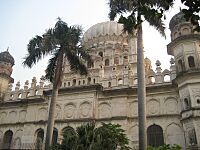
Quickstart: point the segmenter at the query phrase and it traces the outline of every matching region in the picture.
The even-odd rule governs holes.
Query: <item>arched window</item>
[[[58,130],[55,128],[54,128],[52,140],[52,145],[56,145],[57,144],[58,136]]]
[[[68,82],[68,86],[70,86],[70,82]]]
[[[22,93],[19,93],[18,96],[18,98],[22,98]]]
[[[10,149],[12,144],[13,132],[10,130],[9,130],[5,132],[3,139],[3,149]]]
[[[188,63],[190,68],[194,68],[195,67],[195,63],[194,58],[193,56],[189,56],[188,59]]]
[[[93,80],[94,85],[96,82],[95,77]]]
[[[109,59],[106,59],[105,62],[105,66],[109,66]]]
[[[122,85],[123,83],[123,81],[120,77],[118,80],[118,85]]]
[[[186,97],[184,100],[184,106],[186,110],[190,108],[190,104],[188,99]]]
[[[85,84],[85,80],[83,80],[83,86]]]
[[[196,145],[197,143],[197,141],[195,129],[192,129],[188,131],[188,136],[190,145]]]
[[[91,79],[92,78],[88,77],[88,84],[91,84]]]
[[[35,90],[35,95],[38,95],[38,90]]]
[[[158,147],[162,145],[164,145],[163,131],[161,127],[157,125],[154,124],[154,125],[149,126],[147,129],[147,137],[148,145],[154,147]]]
[[[111,82],[108,82],[108,87],[111,87]]]
[[[178,61],[178,66],[179,72],[182,72],[183,70],[183,63],[181,59]]]
[[[81,85],[81,81],[79,81],[78,84]]]
[[[77,85],[76,84],[76,79],[73,79],[73,86]]]
[[[64,83],[64,87],[66,87],[66,83]]]
[[[39,129],[35,132],[37,132],[36,143],[36,149],[42,149],[43,145],[44,135],[44,130],[43,129]]]
[[[164,78],[164,82],[170,82],[170,76],[169,75],[165,75]]]

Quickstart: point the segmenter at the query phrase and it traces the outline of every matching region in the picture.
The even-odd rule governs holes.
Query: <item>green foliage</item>
[[[200,32],[200,16],[199,18],[200,10],[200,1],[198,0],[181,0],[182,3],[186,6],[187,6],[187,9],[182,9],[182,11],[185,15],[186,20],[190,20],[191,22],[195,27],[194,31],[195,30]]]
[[[126,31],[130,34],[132,34],[133,30],[137,28],[143,21],[147,21],[152,26],[156,28],[161,34],[161,35],[165,36],[165,32],[164,34],[165,28],[163,23],[163,19],[165,19],[165,11],[169,10],[169,9],[173,4],[174,0],[150,0],[146,1],[142,0],[110,0],[109,3],[110,11],[109,16],[111,20],[115,19],[117,15],[121,16],[119,20],[119,22],[124,24],[124,29],[125,33]],[[129,15],[125,17],[124,14],[129,14]]]
[[[115,150],[118,148],[121,150],[128,150],[132,149],[128,146],[129,141],[120,125],[110,124],[112,123],[107,124],[103,123],[100,127],[96,127],[94,122],[88,123],[79,127],[76,128],[76,131],[71,128],[70,127],[65,129],[63,133],[63,139],[61,144],[58,144],[50,148],[53,150]]]
[[[175,144],[176,145],[172,145],[166,144],[168,145],[159,146],[161,147],[155,148],[150,146],[146,149],[149,150],[181,150],[181,147],[180,146]]]

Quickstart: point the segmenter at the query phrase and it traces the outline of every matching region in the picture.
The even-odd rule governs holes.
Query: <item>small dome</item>
[[[103,36],[110,35],[108,36],[114,35],[118,36],[123,34],[123,24],[118,23],[114,21],[106,21],[108,22],[104,22],[96,24],[89,28],[85,33],[83,37],[83,41],[86,42],[92,39],[97,38],[101,36]]]
[[[178,14],[174,15],[170,21],[169,26],[170,30],[171,30],[177,25],[181,23],[187,22],[184,16],[183,12],[179,12]]]
[[[5,52],[1,52],[0,55],[0,61],[5,62],[13,64],[11,65],[13,66],[15,62],[13,57],[12,57],[8,51],[3,51]]]

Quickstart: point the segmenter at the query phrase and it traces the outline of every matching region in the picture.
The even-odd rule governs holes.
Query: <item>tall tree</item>
[[[84,124],[76,128],[76,130],[70,127],[65,128],[63,132],[63,138],[61,144],[54,145],[51,149],[54,150],[118,150],[116,149],[123,150],[128,150],[132,149],[128,146],[129,141],[124,132],[125,132],[121,127],[121,126],[117,124],[113,124],[109,123],[109,124],[102,123],[102,125],[98,127],[95,126],[95,123],[91,122],[90,123]]]
[[[195,27],[194,31],[195,30],[199,32],[200,32],[200,1],[198,0],[181,0],[182,3],[187,7],[186,9],[182,9],[182,11],[185,15],[185,17],[186,19],[191,21],[191,22]]]
[[[138,89],[137,91],[138,95],[138,102],[139,134],[139,149],[141,150],[145,150],[147,146],[146,125],[146,97],[145,74],[144,62],[143,45],[143,37],[142,24],[145,20],[146,21],[158,31],[160,32],[162,36],[165,36],[165,28],[163,22],[164,17],[165,19],[165,11],[167,11],[173,4],[173,0],[110,0],[109,3],[110,11],[109,16],[111,20],[115,19],[117,15],[120,15],[119,22],[123,23],[125,32],[127,31],[132,36],[134,28],[137,32],[137,67]],[[123,14],[128,14],[128,16],[124,17]]]
[[[51,82],[52,82],[53,86],[51,98],[49,107],[49,111],[46,136],[45,147],[46,150],[51,145],[54,123],[56,100],[58,95],[58,91],[62,83],[61,83],[63,75],[64,67],[64,62],[66,58],[68,61],[72,71],[78,72],[82,75],[87,75],[87,69],[84,64],[84,60],[91,62],[90,56],[84,48],[80,44],[80,40],[82,33],[82,29],[78,26],[69,26],[59,18],[54,28],[49,29],[41,36],[37,36],[31,39],[27,47],[28,53],[25,57],[23,64],[30,68],[40,60],[47,55],[51,55],[47,65],[45,78]]]

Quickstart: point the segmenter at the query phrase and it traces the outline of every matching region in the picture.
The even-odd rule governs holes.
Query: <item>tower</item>
[[[171,32],[171,41],[167,47],[168,54],[174,56],[177,75],[174,81],[177,84],[180,97],[181,105],[181,119],[183,126],[186,138],[186,145],[192,149],[195,149],[200,146],[200,33],[194,32],[193,30],[193,26],[190,22],[186,21],[182,12],[180,12],[174,16],[171,20],[169,25]]]
[[[13,83],[14,81],[14,80],[11,76],[12,72],[12,68],[14,64],[14,59],[10,54],[7,49],[7,51],[1,52],[0,55],[0,100],[2,100],[6,91],[7,91],[9,84],[9,83]]]

